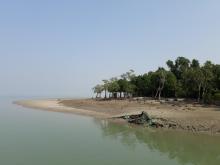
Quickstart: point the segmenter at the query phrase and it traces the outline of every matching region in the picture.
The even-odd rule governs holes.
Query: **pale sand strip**
[[[28,100],[16,101],[13,103],[27,108],[31,108],[36,109],[50,111],[54,112],[69,113],[83,115],[90,116],[98,118],[108,118],[112,117],[108,115],[103,113],[90,110],[76,108],[64,106],[60,104],[58,99],[47,99],[43,100]]]
[[[76,114],[90,116],[97,118],[105,119],[109,119],[115,116],[121,116],[125,114],[135,114],[139,113],[143,111],[147,112],[151,117],[161,118],[170,121],[172,121],[178,124],[182,130],[194,131],[199,132],[220,133],[220,113],[219,108],[212,108],[194,107],[193,106],[194,110],[180,110],[187,106],[184,104],[177,108],[175,106],[163,104],[161,105],[153,105],[148,103],[143,105],[135,102],[121,101],[108,101],[102,102],[89,99],[83,100],[70,100],[50,99],[45,100],[29,100],[19,101],[13,102],[24,107],[56,112]]]

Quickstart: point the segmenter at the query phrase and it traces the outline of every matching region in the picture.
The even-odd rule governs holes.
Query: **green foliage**
[[[187,93],[186,95],[186,90],[184,90],[183,86],[181,81],[177,81],[176,89],[176,93],[175,97],[177,97],[178,99],[178,97],[182,98],[186,97]]]
[[[96,97],[101,97],[101,94],[103,91],[104,90],[103,85],[97,84],[99,85],[96,85],[93,89],[94,93],[96,93]]]
[[[216,93],[215,93],[213,97],[214,100],[216,101],[220,101],[220,92]]]
[[[118,82],[119,88],[119,92],[126,92],[128,87],[128,81],[124,79],[119,79]]]
[[[154,97],[160,99],[160,97],[182,97],[186,98],[197,99],[199,103],[201,99],[205,103],[210,103],[214,100],[219,100],[220,96],[220,79],[220,65],[216,65],[209,61],[207,61],[202,65],[200,65],[199,61],[195,59],[191,61],[184,57],[179,57],[174,61],[168,60],[166,63],[169,69],[159,68],[155,71],[151,71],[142,75],[135,75],[133,70],[129,70],[129,71],[123,74],[118,78],[112,78],[109,80],[103,80],[103,85],[98,85],[93,89],[95,93],[99,94],[105,91],[105,97],[107,96],[107,92],[109,92],[111,96],[117,97],[118,95],[121,97],[128,97],[132,96],[143,97]]]
[[[164,88],[164,92],[163,92],[165,97],[174,97],[176,94],[177,85],[177,81],[176,77],[172,72],[168,71],[167,70],[166,76],[166,80]]]
[[[150,85],[151,85],[150,80],[150,76],[147,74],[143,74],[145,75],[140,75],[133,78],[131,82],[133,85],[134,87],[135,85],[134,91],[134,95],[137,96],[147,96],[151,94]]]
[[[179,78],[180,80],[182,75],[190,66],[190,60],[184,57],[178,57],[175,62],[175,64],[170,60],[167,61],[167,64],[170,69],[171,73],[172,71],[173,73],[179,81]]]
[[[199,61],[195,59],[193,59],[191,63],[191,68],[199,68],[200,66]]]
[[[203,96],[203,102],[206,104],[211,104],[213,99],[213,97],[211,93],[205,93]]]
[[[214,79],[214,85],[216,89],[220,89],[220,65],[216,65],[213,67]]]
[[[201,87],[204,80],[203,79],[203,74],[200,68],[195,67],[191,67],[193,68],[190,68],[186,71],[183,73],[182,77],[183,87],[186,91],[185,97],[186,95],[186,97],[195,98],[200,97],[197,95],[199,95],[198,93]]]
[[[112,93],[118,92],[120,89],[120,87],[117,81],[113,81],[111,82],[110,82],[108,87],[108,91]]]

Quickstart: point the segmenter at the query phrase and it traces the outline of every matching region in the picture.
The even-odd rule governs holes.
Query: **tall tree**
[[[214,85],[216,87],[214,87],[217,92],[220,92],[219,89],[220,91],[220,65],[214,65],[213,67]]]
[[[165,83],[166,79],[166,72],[164,68],[160,68],[155,72],[157,77],[157,82],[156,83],[158,84],[157,91],[155,97],[156,99],[158,96],[159,101],[161,98],[161,94],[164,88]]]
[[[203,76],[203,80],[202,87],[203,91],[202,96],[204,102],[206,103],[210,102],[211,98],[211,93],[214,89],[213,88],[214,77],[213,73],[213,69],[214,65],[210,62],[212,61],[206,61],[203,67],[201,68]]]
[[[182,74],[190,67],[190,60],[184,57],[179,57],[175,60],[175,64],[174,65],[173,61],[169,60],[167,61],[167,65],[170,69],[170,71],[174,73],[174,74],[178,80],[182,78]]]
[[[130,70],[127,72],[121,75],[121,79],[118,80],[118,83],[120,88],[119,93],[120,91],[120,99],[122,96],[122,92],[125,98],[126,97],[133,94],[135,87],[131,82],[132,79],[135,78],[134,70],[130,69],[132,70]]]
[[[107,93],[109,84],[109,80],[102,80],[104,84],[103,85],[104,90],[105,94],[104,98],[106,99],[107,97]]]
[[[151,95],[150,82],[150,76],[147,75],[149,74],[143,74],[145,75],[141,75],[134,77],[131,81],[131,83],[135,86],[134,91],[135,96],[147,96]]]
[[[117,78],[111,78],[108,86],[108,91],[113,94],[111,95],[115,98],[117,98],[117,93],[120,89],[120,86],[119,86]]]
[[[100,97],[101,99],[101,95],[103,91],[103,85],[98,85],[100,84],[96,85],[93,89],[94,93],[96,93],[96,98]]]
[[[197,67],[191,68],[186,71],[183,75],[183,82],[184,88],[186,91],[188,97],[192,98],[197,97],[198,102],[200,101],[201,95],[201,91],[204,80],[203,74],[202,71],[198,65]]]
[[[199,60],[194,59],[191,61],[184,57],[178,57],[174,62],[170,60],[167,61],[167,66],[169,67],[169,71],[165,70],[164,68],[160,68],[155,71],[151,71],[145,74],[136,76],[133,70],[131,70],[121,75],[119,79],[115,78],[108,80],[103,80],[103,85],[97,85],[94,89],[94,91],[97,95],[97,97],[100,96],[103,91],[105,91],[105,98],[107,98],[107,92],[109,92],[109,98],[110,94],[116,98],[119,92],[121,98],[122,96],[126,97],[131,96],[149,96],[154,97],[160,100],[162,95],[165,97],[182,97],[186,98],[197,99],[199,103],[202,98],[204,103],[212,102],[213,98],[220,95],[220,65],[216,65],[208,61],[204,64],[200,66]]]
[[[128,81],[125,79],[120,79],[118,80],[119,90],[120,98],[122,98],[122,94],[124,94],[124,98],[126,94],[125,94],[127,90],[128,86]]]
[[[175,75],[170,71],[166,71],[166,80],[165,82],[163,92],[164,90],[164,96],[167,97],[177,97],[176,91],[177,89],[177,81]]]
[[[198,60],[194,59],[193,59],[191,63],[191,67],[194,68],[199,68],[200,66],[200,64]]]

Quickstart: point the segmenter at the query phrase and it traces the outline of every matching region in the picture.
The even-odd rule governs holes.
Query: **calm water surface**
[[[66,114],[41,111],[23,108],[12,104],[11,102],[19,98],[0,98],[0,165],[124,165],[144,165],[142,164],[157,165],[216,165],[220,164],[220,137],[209,136],[205,135],[196,135],[184,133],[166,132],[149,130],[141,128],[133,128],[128,125],[119,125],[105,121],[97,120],[92,118]]]

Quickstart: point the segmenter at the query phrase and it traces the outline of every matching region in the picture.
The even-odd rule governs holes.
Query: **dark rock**
[[[147,113],[143,111],[141,114],[129,115],[125,115],[118,118],[121,118],[128,121],[130,123],[132,123],[140,125],[146,125],[150,127],[161,128],[163,127],[168,128],[178,128],[178,127],[177,123],[173,121],[169,121],[165,119],[161,118],[151,118]]]
[[[149,122],[151,119],[147,113],[145,112],[140,113],[142,114],[134,115],[130,115],[128,119],[129,124],[130,123],[141,124],[149,123]]]

